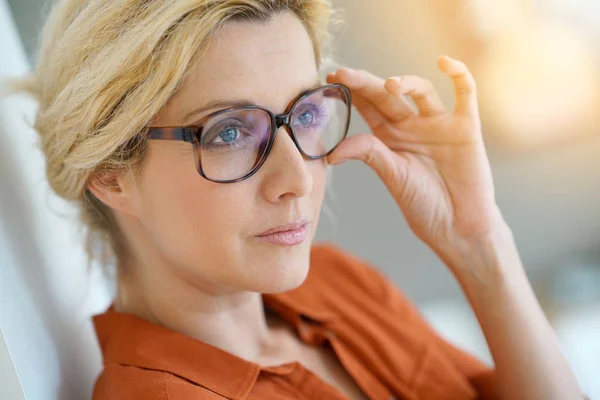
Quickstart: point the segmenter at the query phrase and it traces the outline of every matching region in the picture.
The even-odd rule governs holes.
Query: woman
[[[39,62],[25,86],[41,100],[35,126],[43,142],[49,182],[60,196],[78,203],[90,232],[91,256],[111,254],[116,258],[118,293],[112,307],[94,320],[105,363],[94,390],[94,399],[344,399],[580,399],[579,389],[525,275],[511,232],[495,203],[492,177],[483,144],[473,78],[463,63],[448,57],[438,59],[439,68],[451,78],[456,92],[456,109],[447,112],[430,82],[412,75],[382,79],[367,72],[342,67],[321,81],[333,12],[327,0],[136,0],[102,1],[65,0],[57,2],[46,26]],[[447,343],[427,325],[411,303],[373,268],[339,248],[327,245],[311,246],[326,187],[327,164],[336,165],[351,159],[364,161],[383,180],[415,234],[435,251],[457,278],[478,318],[495,361],[495,371]],[[351,101],[374,132],[345,138]],[[415,100],[416,110],[406,102],[405,95]]]

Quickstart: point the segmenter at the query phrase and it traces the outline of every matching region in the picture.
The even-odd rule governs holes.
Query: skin
[[[141,174],[135,181],[123,173],[91,181],[90,190],[113,210],[129,246],[121,273],[116,307],[208,343],[246,359],[263,364],[274,364],[299,359],[312,363],[316,371],[356,399],[358,394],[332,360],[303,348],[277,318],[264,314],[260,293],[286,291],[301,285],[308,271],[310,247],[317,223],[326,183],[326,162],[304,160],[285,131],[279,132],[273,150],[262,168],[251,178],[235,184],[217,184],[201,178],[195,170],[191,145],[179,141],[150,141],[148,159]],[[430,82],[413,76],[381,78],[367,72],[343,68],[327,77],[329,83],[343,83],[351,89],[354,104],[374,133],[349,137],[328,158],[330,165],[358,159],[374,169],[390,191],[415,234],[436,252],[456,277],[476,313],[496,364],[499,389],[503,399],[576,399],[581,393],[526,277],[511,233],[495,203],[492,176],[482,139],[474,80],[464,64],[448,57],[439,58],[439,68],[452,79],[456,89],[456,109],[447,112]],[[231,22],[219,32],[206,54],[192,67],[182,87],[151,124],[157,126],[182,125],[193,121],[183,119],[188,113],[215,99],[233,100],[247,97],[279,114],[302,91],[314,85],[317,75],[311,40],[299,20],[291,14],[281,14],[265,25]],[[281,247],[257,241],[253,235],[301,217],[311,219],[309,239],[294,247]],[[410,95],[418,107],[414,110],[404,98]],[[107,179],[116,184],[106,185],[99,183]]]
[[[178,141],[150,141],[148,157],[141,175],[134,180],[127,176],[115,176],[118,188],[94,184],[91,188],[100,199],[112,207],[129,245],[129,256],[124,260],[116,304],[117,310],[133,313],[251,360],[259,360],[273,345],[262,304],[261,293],[287,291],[300,285],[308,274],[310,249],[324,195],[326,176],[325,160],[304,160],[285,129],[281,127],[268,159],[252,178],[233,184],[220,184],[203,179],[196,170],[191,144]],[[266,26],[254,23],[230,23],[215,36],[207,53],[193,65],[180,89],[152,121],[151,126],[174,126],[188,124],[217,109],[194,115],[186,120],[187,115],[214,100],[250,99],[277,113],[284,112],[289,103],[303,91],[314,86],[318,78],[312,43],[301,22],[290,13],[276,18]],[[257,240],[254,235],[301,218],[310,219],[310,239],[291,247],[277,246]]]

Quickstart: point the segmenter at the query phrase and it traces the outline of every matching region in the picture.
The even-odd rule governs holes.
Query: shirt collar
[[[243,399],[250,391],[259,373],[259,366],[243,359],[185,335],[147,321],[134,315],[113,311],[112,307],[103,314],[94,316],[93,320],[104,359],[104,364],[118,364],[168,372],[206,388],[228,399]]]
[[[104,365],[114,363],[167,372],[181,377],[229,399],[244,399],[251,390],[261,370],[260,366],[213,346],[143,319],[134,315],[115,311],[112,304],[103,314],[94,316],[93,320],[104,359]],[[303,319],[309,319],[319,323],[325,323],[335,318],[331,313],[311,308],[292,296],[293,291],[279,294],[263,294],[263,300],[265,305],[298,329]]]

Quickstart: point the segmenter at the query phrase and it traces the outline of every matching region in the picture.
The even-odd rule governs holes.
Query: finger
[[[469,115],[477,115],[478,111],[476,85],[474,78],[464,63],[447,56],[440,56],[438,59],[438,66],[440,70],[451,77],[455,90],[456,101],[455,112],[460,114]]]
[[[354,93],[352,97],[352,105],[354,105],[365,121],[371,128],[372,130],[376,130],[389,120],[371,103],[362,96],[356,93]],[[326,79],[328,83],[336,83],[336,73],[329,73]]]
[[[360,160],[372,168],[387,185],[394,186],[394,182],[402,176],[402,173],[405,169],[402,162],[398,163],[399,159],[381,140],[374,136],[369,134],[360,134],[345,139],[328,157],[328,163],[332,165],[339,164],[351,159]]]
[[[371,103],[387,118],[391,120],[398,120],[410,115],[415,114],[415,110],[411,106],[404,98],[396,96],[388,91],[384,87],[385,80],[366,71],[347,68],[341,68],[336,73],[332,83],[341,83],[348,87],[353,93],[353,95],[359,95]]]
[[[354,91],[352,98],[352,105],[354,105],[365,121],[370,127],[373,131],[377,131],[382,125],[388,122],[388,118],[381,113],[378,108],[369,101],[359,94]],[[327,75],[327,83],[336,83],[336,73],[331,73]]]
[[[421,115],[426,116],[432,116],[441,114],[446,112],[445,108],[436,90],[431,82],[423,78],[416,76],[404,76],[402,77],[391,77],[386,80],[385,86],[388,91],[398,97],[407,96],[411,97],[417,106]]]
[[[381,126],[388,122],[388,120],[373,104],[366,100],[361,96],[355,95],[352,99],[352,104],[354,105],[365,121],[373,131],[377,131]]]

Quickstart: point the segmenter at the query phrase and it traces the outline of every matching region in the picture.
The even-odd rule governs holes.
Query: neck
[[[135,221],[119,221],[127,239],[119,259],[118,292],[114,307],[117,311],[136,315],[144,319],[201,341],[249,361],[260,363],[265,360],[278,361],[294,348],[288,325],[283,320],[265,311],[261,293],[236,290],[230,287],[224,287],[207,280],[203,280],[200,274],[191,274],[163,257],[149,237]]]
[[[120,312],[129,313],[214,346],[244,359],[258,363],[262,359],[273,357],[274,352],[279,346],[282,321],[265,312],[261,293],[232,291],[188,279],[176,274],[177,267],[162,265],[148,265],[149,262],[157,263],[159,258],[142,260],[127,259],[121,267],[118,282],[118,293],[115,303],[115,309]],[[151,276],[147,271],[153,271]]]

